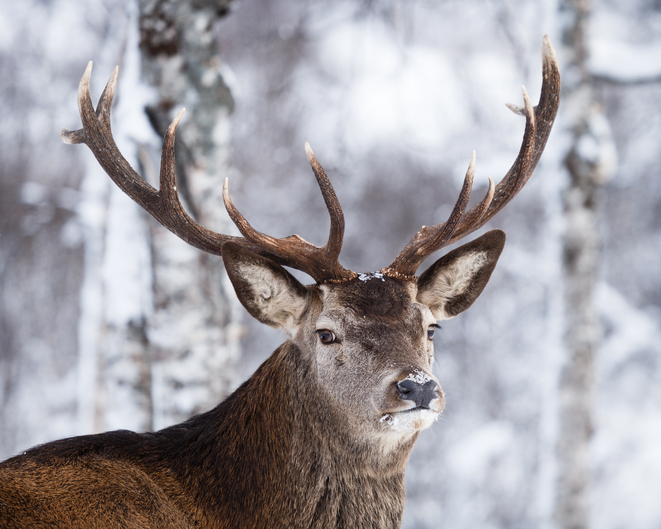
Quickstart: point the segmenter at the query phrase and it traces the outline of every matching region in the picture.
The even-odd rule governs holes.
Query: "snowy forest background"
[[[557,50],[563,76],[563,96],[559,116],[538,169],[522,193],[487,228],[504,228],[509,240],[486,292],[469,312],[445,323],[436,340],[436,372],[448,397],[443,419],[421,435],[407,470],[406,528],[661,528],[661,178],[661,3],[657,0],[313,0],[197,0],[189,3],[172,0],[0,0],[0,451],[0,458],[54,438],[119,428],[155,430],[211,407],[246,378],[283,339],[278,333],[249,320],[235,298],[218,258],[199,254],[158,225],[115,188],[85,147],[63,145],[59,130],[80,128],[75,89],[88,61],[93,59],[92,96],[95,102],[116,63],[121,66],[112,126],[119,148],[146,179],[156,180],[162,130],[182,106],[188,108],[178,136],[179,186],[187,206],[203,224],[217,231],[234,231],[222,207],[220,189],[227,175],[234,202],[256,228],[281,237],[295,232],[320,245],[326,239],[329,222],[302,147],[308,140],[333,182],[348,221],[342,264],[358,271],[375,270],[389,263],[419,226],[444,221],[457,194],[472,150],[477,150],[476,197],[484,193],[488,174],[499,180],[516,157],[525,122],[503,104],[521,104],[520,84],[525,84],[535,104],[540,94],[542,36],[548,33]]]

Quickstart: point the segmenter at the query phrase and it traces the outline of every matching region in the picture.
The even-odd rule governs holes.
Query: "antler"
[[[214,232],[201,226],[187,214],[179,200],[176,188],[174,145],[176,129],[183,115],[184,109],[177,115],[168,128],[163,141],[159,190],[153,189],[131,166],[118,149],[112,136],[110,121],[110,111],[117,81],[118,68],[115,69],[102,94],[95,112],[91,99],[89,88],[92,65],[90,61],[80,82],[78,92],[78,105],[83,128],[75,131],[62,130],[61,139],[68,144],[86,143],[103,169],[120,188],[159,222],[186,242],[206,252],[220,255],[224,243],[233,241],[283,265],[298,269],[308,274],[318,282],[347,280],[356,277],[355,273],[342,267],[338,260],[342,245],[344,232],[344,216],[338,200],[327,176],[306,142],[306,152],[331,218],[329,241],[322,247],[318,247],[295,235],[279,239],[261,233],[253,229],[230,201],[226,178],[223,193],[224,202],[230,216],[244,237],[237,237]]]
[[[154,189],[133,169],[117,148],[111,133],[110,112],[117,81],[118,67],[114,71],[103,92],[95,111],[92,103],[89,88],[92,65],[90,61],[79,84],[78,103],[83,128],[75,131],[62,130],[62,141],[70,144],[85,143],[109,176],[122,190],[164,226],[188,243],[206,252],[221,255],[223,244],[232,241],[284,265],[304,271],[319,283],[352,280],[357,273],[340,266],[339,259],[344,233],[344,216],[337,197],[327,176],[306,142],[306,153],[330,215],[331,224],[328,242],[322,247],[315,246],[296,235],[280,239],[256,231],[239,212],[230,200],[227,178],[223,190],[224,205],[243,238],[213,232],[200,225],[186,213],[179,200],[176,188],[174,146],[176,129],[183,115],[183,110],[177,115],[168,128],[163,141],[159,190]],[[524,108],[509,105],[512,110],[526,116],[526,125],[522,144],[516,161],[496,188],[491,178],[486,197],[469,211],[465,211],[470,197],[475,167],[475,153],[473,153],[460,195],[447,222],[430,227],[424,227],[412,237],[391,265],[381,271],[393,277],[412,278],[422,261],[432,253],[462,238],[480,228],[509,202],[528,181],[543,151],[558,109],[560,92],[560,77],[557,57],[549,39],[545,35],[542,49],[543,63],[543,82],[539,105],[533,108],[527,93],[523,87]]]
[[[446,222],[430,227],[423,226],[421,230],[411,238],[392,264],[382,270],[385,274],[397,277],[409,277],[414,275],[420,263],[432,253],[459,240],[480,228],[508,203],[523,187],[530,177],[543,151],[549,135],[558,109],[561,86],[559,68],[557,57],[549,38],[545,36],[543,40],[542,52],[543,66],[543,81],[539,105],[533,108],[525,87],[523,87],[524,108],[508,105],[515,112],[526,116],[526,126],[520,151],[512,167],[494,190],[493,181],[489,178],[490,183],[487,195],[481,202],[464,214],[471,191],[475,161],[474,152],[458,199],[450,216]]]

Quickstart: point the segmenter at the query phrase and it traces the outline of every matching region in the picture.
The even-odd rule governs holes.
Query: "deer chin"
[[[386,413],[380,418],[380,422],[386,431],[404,435],[418,432],[427,428],[433,424],[440,415],[440,412],[433,409],[423,408],[413,408],[411,409]]]

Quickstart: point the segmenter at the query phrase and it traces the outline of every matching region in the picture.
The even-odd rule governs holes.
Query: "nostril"
[[[414,381],[406,379],[406,380],[401,381],[396,384],[396,390],[400,396],[406,400],[410,399],[409,395],[415,391],[417,385]]]
[[[425,392],[433,392],[437,386],[437,383],[433,380],[429,380],[429,381],[425,383],[422,387]]]

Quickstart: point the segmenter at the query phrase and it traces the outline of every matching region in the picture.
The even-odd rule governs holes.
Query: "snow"
[[[423,385],[433,379],[429,375],[420,370],[416,369],[410,373],[406,376],[404,380],[411,380],[415,382],[420,385]]]
[[[351,20],[337,25],[323,35],[318,44],[319,61],[323,69],[345,93],[341,96],[348,144],[357,151],[365,151],[376,145],[390,141],[404,142],[409,148],[429,152],[445,141],[450,133],[465,116],[468,101],[454,81],[452,65],[434,50],[421,46],[402,47],[392,40],[391,35],[382,23],[369,19],[362,23]]]
[[[658,361],[661,355],[661,327],[655,315],[632,306],[622,294],[603,282],[598,288],[596,302],[606,322],[611,328],[600,351],[601,361],[597,375],[599,396],[597,409],[596,432],[593,446],[595,475],[599,485],[595,492],[596,499],[602,507],[594,512],[596,526],[649,528],[656,527],[661,516],[661,506],[657,500],[661,491],[661,406],[661,392],[659,388]],[[607,501],[616,496],[618,501]]]
[[[358,275],[359,280],[363,282],[367,282],[370,280],[375,279],[379,279],[385,283],[385,279],[383,273],[377,272],[373,272],[371,273],[362,273]]]
[[[496,460],[498,455],[507,451],[514,441],[515,433],[512,425],[502,421],[492,421],[471,432],[467,437],[458,442],[448,454],[447,458],[454,472],[470,476],[478,483],[484,479],[482,473]]]
[[[151,260],[147,229],[141,208],[128,197],[117,186],[111,185],[105,239],[103,280],[105,285],[106,307],[105,317],[107,322],[120,328],[128,322],[138,321],[151,313],[153,304],[152,293]],[[148,122],[144,107],[154,99],[154,91],[147,88],[140,78],[140,57],[138,49],[138,35],[136,13],[130,19],[126,51],[116,90],[117,101],[113,109],[114,127],[113,134],[118,148],[132,167],[139,167],[134,144],[149,143],[156,145],[160,144]],[[112,70],[108,69],[105,75],[109,78]],[[131,97],[121,96],[130,93]]]
[[[21,200],[24,204],[37,205],[43,203],[47,196],[48,190],[45,186],[38,182],[27,181],[22,185],[20,194]]]
[[[626,42],[615,42],[605,38],[596,40],[594,50],[590,63],[590,69],[593,74],[617,80],[623,82],[634,82],[649,79],[658,79],[661,75],[661,42],[650,45],[633,45]]]

